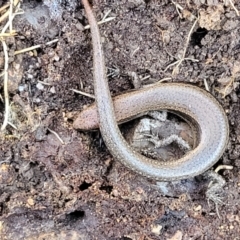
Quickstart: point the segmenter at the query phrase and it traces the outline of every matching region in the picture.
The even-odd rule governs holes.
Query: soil
[[[237,15],[240,5],[240,1],[200,0],[185,1],[127,0],[93,0],[92,4],[98,20],[102,19],[108,11],[114,19],[100,26],[105,55],[106,65],[110,72],[109,85],[113,96],[133,88],[132,74],[137,75],[139,79],[144,79],[143,84],[153,83],[165,78],[169,82],[188,82],[209,90],[221,103],[228,116],[230,125],[230,138],[228,146],[223,156],[215,166],[224,165],[234,166],[232,170],[222,170],[218,173],[227,181],[221,193],[222,204],[216,204],[206,198],[205,193],[210,181],[203,176],[172,183],[160,183],[145,178],[129,170],[113,159],[103,142],[99,131],[91,132],[76,131],[72,126],[77,113],[95,100],[72,91],[73,88],[93,95],[91,34],[89,30],[83,28],[88,24],[81,1],[53,0],[24,0],[20,6],[24,12],[13,19],[13,27],[17,32],[17,36],[5,38],[8,48],[9,60],[9,72],[8,88],[10,100],[10,122],[0,136],[0,238],[5,240],[12,239],[103,239],[120,240],[167,239],[171,240],[192,239],[240,239],[240,123],[240,94],[239,90],[240,68],[240,19]],[[0,122],[4,122],[4,98],[3,81],[0,81]],[[14,51],[34,46],[40,44],[41,48],[15,55]],[[183,56],[186,47],[185,59],[178,67],[171,65]],[[1,50],[0,65],[4,70],[4,54]],[[127,123],[121,127],[126,131],[132,127]],[[9,1],[0,1],[1,7]],[[55,39],[59,40],[51,44],[45,44]],[[198,15],[196,26],[192,29]]]

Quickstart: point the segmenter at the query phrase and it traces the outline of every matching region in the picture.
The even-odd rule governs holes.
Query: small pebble
[[[56,93],[55,87],[54,86],[50,88],[50,92],[52,93]]]
[[[43,84],[42,83],[38,83],[36,86],[39,90],[43,90],[44,88]]]
[[[154,225],[152,225],[151,228],[151,232],[159,236],[161,232],[162,226],[158,224]]]
[[[26,86],[24,85],[19,85],[18,90],[21,92],[25,90]]]

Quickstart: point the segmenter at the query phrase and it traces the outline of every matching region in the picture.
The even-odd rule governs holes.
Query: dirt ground
[[[83,28],[89,24],[80,1],[55,0],[22,0],[20,9],[14,11],[24,12],[13,19],[13,29],[17,31],[17,35],[10,37],[4,37],[8,50],[9,61],[8,76],[8,88],[10,103],[9,123],[0,136],[0,239],[6,240],[23,239],[69,239],[146,240],[166,239],[170,240],[209,239],[240,239],[240,114],[239,86],[240,72],[240,2],[235,0],[193,0],[187,1],[127,0],[93,0],[94,11],[99,21],[110,11],[107,17],[116,17],[110,21],[103,23],[100,27],[105,54],[106,65],[109,70],[109,83],[112,95],[117,95],[133,88],[132,74],[143,80],[143,84],[153,83],[162,79],[169,82],[189,82],[204,88],[209,87],[209,91],[219,100],[227,114],[230,126],[230,140],[224,155],[214,167],[221,165],[233,166],[233,170],[220,170],[220,175],[227,181],[222,192],[223,204],[216,204],[206,198],[205,193],[210,181],[203,176],[182,181],[169,183],[161,183],[147,179],[134,173],[114,160],[104,145],[99,131],[91,132],[76,131],[72,125],[79,111],[95,100],[75,92],[71,89],[80,90],[89,94],[94,94],[92,75],[92,51],[90,30]],[[0,123],[4,123],[5,102],[3,81],[0,81]],[[18,54],[18,50],[34,46],[41,44],[37,49]],[[4,70],[5,56],[2,48],[0,59],[1,70]],[[126,131],[132,127],[127,123],[121,127]],[[185,58],[179,66],[172,64],[181,59]],[[5,6],[9,1],[0,1],[1,6]],[[1,22],[2,27],[6,24],[6,20]]]

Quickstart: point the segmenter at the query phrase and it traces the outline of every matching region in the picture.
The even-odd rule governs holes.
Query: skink
[[[74,128],[81,128],[79,118],[82,116],[92,117],[86,121],[95,120],[99,124],[100,130],[104,141],[106,145],[113,157],[132,170],[148,178],[165,181],[184,179],[198,175],[204,172],[216,163],[222,155],[227,145],[229,136],[229,127],[227,118],[223,109],[216,99],[209,93],[197,87],[187,84],[169,83],[147,88],[137,91],[118,96],[113,102],[110,93],[106,74],[104,57],[99,30],[95,17],[87,0],[82,0],[90,26],[91,30],[93,49],[93,72],[96,107],[92,106],[90,109],[83,111],[74,123]],[[196,148],[189,152],[181,158],[177,160],[164,162],[147,158],[133,150],[122,136],[117,124],[117,119],[128,119],[150,110],[162,110],[165,109],[175,112],[186,120],[186,117],[198,126],[199,138],[199,142]]]

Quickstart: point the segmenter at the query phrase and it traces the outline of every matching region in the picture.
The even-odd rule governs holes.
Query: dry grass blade
[[[0,22],[2,22],[9,16],[11,11],[12,11],[13,7],[15,7],[19,4],[20,0],[15,0],[13,1],[11,0],[10,3],[7,4],[0,9],[2,11],[3,11],[9,7],[9,10],[4,13],[0,18]]]
[[[4,82],[4,100],[5,106],[4,119],[3,123],[1,127],[1,131],[3,131],[5,129],[9,122],[8,117],[9,119],[10,108],[9,103],[8,84],[8,66],[9,68],[8,59],[9,61],[8,54],[8,48],[6,43],[4,39],[4,35],[10,36],[9,35],[15,34],[15,31],[13,31],[12,26],[12,22],[13,20],[20,8],[20,3],[19,5],[20,0],[10,0],[9,9],[4,15],[5,16],[9,18],[8,21],[2,29],[1,34],[0,33],[1,38],[0,39],[3,47],[4,57]],[[16,7],[16,13],[13,13],[13,8]],[[9,33],[6,33],[6,31],[9,27]]]
[[[40,44],[38,45],[37,45],[27,48],[15,51],[14,54],[15,55],[31,51],[35,49],[36,49],[40,48],[44,45]],[[55,39],[46,43],[45,44],[45,45],[49,45],[53,43],[58,42],[58,39]]]
[[[13,31],[14,32],[8,33],[0,33],[0,38],[5,37],[9,37],[17,35],[17,33]]]
[[[108,17],[110,18],[106,18],[96,23],[98,23],[98,25],[111,21],[115,19],[117,17]],[[84,28],[86,31],[86,29],[90,29],[90,25],[86,25]]]
[[[196,18],[195,22],[194,23],[191,28],[187,37],[187,39],[183,53],[182,57],[181,58],[178,62],[174,69],[173,70],[172,75],[177,75],[175,74],[179,71],[179,67],[183,61],[184,61],[188,46],[190,41],[191,35],[199,19],[200,18]]]
[[[236,13],[238,17],[239,16],[240,16],[239,12],[235,6],[234,5],[232,1],[233,0],[229,0],[229,2]]]
[[[1,40],[3,48],[5,60],[4,69],[4,98],[5,106],[4,121],[2,125],[1,130],[4,130],[6,127],[8,123],[8,118],[10,110],[9,109],[9,102],[8,85],[8,55],[6,42],[3,40]]]
[[[5,8],[6,10],[10,5],[10,3],[8,3],[6,4],[0,8],[0,12],[1,14],[4,10],[5,12]]]
[[[62,144],[64,145],[65,143],[64,142],[56,132],[48,128],[47,127],[48,131],[49,131],[57,137],[57,138],[61,143]]]
[[[80,94],[84,96],[86,96],[90,98],[95,99],[95,96],[91,94],[83,92],[83,91],[78,90],[74,89],[69,89],[76,93]]]

